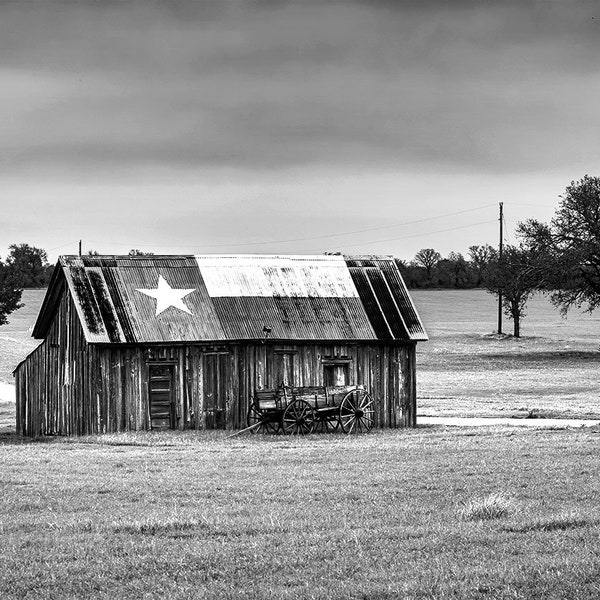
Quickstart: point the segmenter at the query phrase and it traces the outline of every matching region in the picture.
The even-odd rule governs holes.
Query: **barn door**
[[[230,381],[230,353],[208,353],[203,356],[203,406],[205,421],[205,427],[208,429],[225,429],[227,424],[227,413],[228,393]]]
[[[150,411],[151,429],[171,429],[175,427],[174,410],[174,397],[173,374],[174,369],[172,365],[149,365],[149,405]]]
[[[288,386],[294,386],[296,383],[294,373],[295,372],[294,365],[296,352],[290,351],[280,351],[276,350],[274,354],[275,369],[274,370],[274,380],[272,383],[272,387]]]

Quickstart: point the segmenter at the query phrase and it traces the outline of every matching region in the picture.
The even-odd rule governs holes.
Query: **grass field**
[[[351,438],[335,434],[298,438],[245,436],[229,439],[224,432],[185,432],[122,434],[88,438],[27,441],[7,432],[14,424],[14,406],[0,404],[0,459],[0,598],[171,598],[542,599],[546,600],[600,598],[600,429],[432,428],[378,432]],[[419,412],[432,415],[542,415],[577,416],[598,414],[598,319],[576,315],[564,323],[543,298],[532,303],[522,340],[496,336],[494,299],[481,292],[423,292],[413,294],[432,340],[418,346]],[[0,331],[1,380],[10,381],[10,370],[37,343],[27,337],[42,294],[28,290],[24,295],[26,305]]]
[[[26,444],[11,436],[1,436],[0,598],[268,598],[561,599],[600,598],[599,430],[444,429],[424,428],[410,431],[390,431],[349,438],[337,434],[301,438],[249,436],[233,439],[214,433],[132,434]]]
[[[30,336],[46,290],[34,289],[23,291],[22,298],[23,307],[8,316],[8,324],[0,326],[0,382],[6,382],[13,383],[12,371],[21,360],[40,343]]]
[[[480,290],[464,291],[414,291],[413,296],[431,338],[429,342],[418,345],[418,414],[433,416],[488,416],[600,418],[600,315],[571,311],[565,320],[544,296],[530,300],[520,339],[493,334],[497,327],[497,310],[494,297]],[[505,318],[503,331],[512,332],[512,323]]]

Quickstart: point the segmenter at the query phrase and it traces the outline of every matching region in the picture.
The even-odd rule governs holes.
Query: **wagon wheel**
[[[302,435],[310,433],[314,430],[315,422],[315,418],[313,408],[306,401],[297,399],[290,403],[283,412],[282,421],[283,432],[286,434],[298,434]]]
[[[249,408],[247,419],[247,423],[251,433],[277,433],[279,429],[279,425],[278,421],[273,421],[269,420],[267,415],[262,411],[253,403],[252,403]]]
[[[362,389],[356,389],[346,394],[340,405],[339,419],[343,432],[348,434],[353,433],[367,432],[372,429],[374,421],[374,401],[371,395]]]

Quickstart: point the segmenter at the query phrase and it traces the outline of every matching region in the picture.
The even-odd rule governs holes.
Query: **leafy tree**
[[[491,293],[497,296],[502,292],[502,302],[505,314],[513,320],[513,337],[520,338],[520,322],[526,315],[526,305],[532,294],[537,290],[541,283],[540,267],[538,255],[530,249],[523,246],[506,246],[503,250],[502,257],[496,256],[489,261],[483,286]]]
[[[465,288],[471,286],[471,279],[469,265],[461,253],[454,252],[450,252],[446,260],[447,261],[452,278],[452,285],[456,288]]]
[[[429,279],[431,279],[432,275],[432,271],[435,266],[442,258],[440,253],[430,248],[426,248],[418,251],[414,258],[413,262],[417,265],[422,266],[425,270]]]
[[[558,208],[549,224],[543,223],[536,220],[529,220],[519,225],[518,232],[522,238],[523,243],[543,257],[544,288],[551,293],[551,299],[564,313],[572,306],[580,307],[587,302],[587,309],[591,312],[600,306],[600,177],[585,176],[580,180],[571,182],[562,196]]]
[[[488,244],[484,245],[473,245],[469,247],[468,253],[469,255],[471,268],[475,276],[475,285],[479,287],[482,285],[489,263],[492,259],[496,257],[496,250]]]
[[[5,325],[8,321],[7,316],[15,310],[24,305],[20,303],[22,291],[16,284],[14,276],[9,270],[5,264],[0,261],[0,325]]]
[[[397,263],[403,278],[408,288],[419,288],[426,287],[428,284],[427,276],[424,268],[415,264],[414,261],[407,263],[398,259],[397,258]]]
[[[150,256],[154,254],[155,253],[149,252],[145,252],[138,249],[131,249],[128,253],[129,256]]]
[[[6,267],[12,283],[18,288],[38,288],[46,286],[48,284],[52,270],[52,266],[48,264],[46,251],[26,244],[11,244],[9,247],[10,252],[6,259]]]

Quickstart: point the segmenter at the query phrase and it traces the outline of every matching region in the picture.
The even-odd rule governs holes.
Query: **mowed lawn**
[[[591,428],[554,430],[421,428],[414,430],[380,432],[349,438],[342,435],[315,435],[304,438],[247,436],[230,439],[219,433],[145,433],[28,443],[6,434],[1,439],[0,596],[4,598],[431,598],[584,599],[600,597],[600,430]],[[492,509],[489,520],[478,518],[487,498]]]

